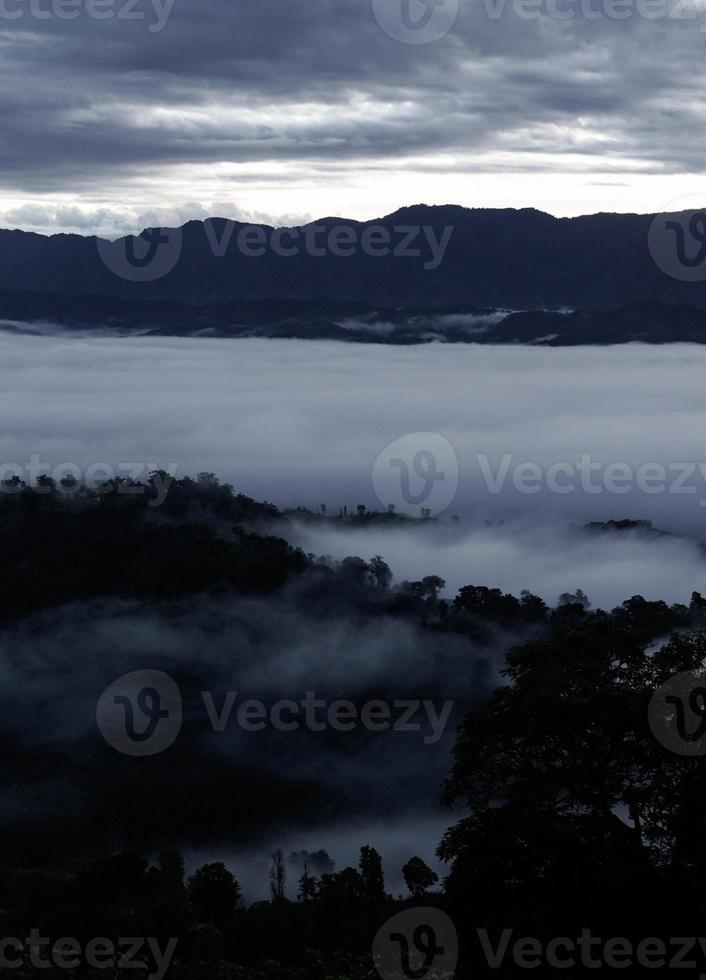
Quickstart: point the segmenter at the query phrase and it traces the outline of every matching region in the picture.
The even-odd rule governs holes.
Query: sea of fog
[[[633,594],[685,602],[695,588],[706,593],[706,560],[701,544],[706,502],[706,348],[686,345],[568,349],[432,345],[408,347],[297,341],[188,339],[72,335],[45,325],[35,336],[0,328],[0,478],[39,469],[57,476],[67,467],[88,479],[110,469],[138,475],[159,467],[180,475],[211,471],[243,492],[286,508],[355,512],[357,506],[420,516],[426,507],[435,520],[355,527],[293,516],[281,530],[308,552],[338,558],[381,554],[400,581],[435,573],[446,579],[448,595],[464,584],[492,585],[517,594],[527,587],[553,604],[562,592],[583,588],[595,606],[611,607]],[[454,731],[464,710],[500,682],[501,647],[472,652],[461,638],[437,651],[427,633],[395,621],[312,623],[294,601],[266,599],[219,602],[202,596],[172,611],[109,600],[48,612],[42,628],[0,631],[0,669],[5,677],[3,715],[21,745],[75,746],[94,734],[96,697],[116,676],[146,664],[195,673],[216,691],[236,690],[270,701],[314,690],[331,699],[366,692],[372,682],[400,697],[407,682],[433,700],[457,699],[453,721],[435,746],[389,738],[337,747],[315,737],[245,740],[237,731],[200,746],[205,756],[237,772],[244,758],[264,772],[286,772],[296,786],[311,780],[333,801],[318,825],[281,818],[263,827],[258,842],[215,839],[206,846],[200,831],[182,841],[190,868],[209,859],[227,860],[251,899],[267,896],[270,851],[329,850],[339,867],[355,862],[358,847],[371,843],[383,853],[389,890],[402,891],[400,867],[415,852],[434,865],[434,849],[455,815],[439,809],[438,788],[448,769]],[[20,786],[3,802],[3,815],[33,811],[52,825],[60,811],[69,827],[86,805],[69,772]],[[586,522],[626,518],[646,520],[673,534],[582,532]],[[32,705],[45,704],[42,727]],[[72,691],[72,712],[65,711],[66,687]],[[298,871],[290,866],[290,895]]]
[[[5,423],[0,438],[0,475],[39,464],[48,472],[69,463],[83,473],[103,462],[122,471],[170,467],[180,475],[212,471],[245,493],[287,507],[327,508],[329,515],[363,506],[417,513],[428,503],[438,521],[398,530],[339,531],[333,527],[295,526],[291,536],[310,552],[335,556],[383,554],[399,579],[435,573],[447,579],[450,591],[471,581],[517,592],[528,586],[551,602],[563,591],[581,586],[597,605],[611,605],[636,592],[673,601],[687,599],[693,589],[706,589],[706,566],[699,544],[706,515],[706,348],[692,345],[558,348],[460,346],[439,344],[411,347],[297,341],[75,337],[58,332],[32,336],[0,331],[0,408]],[[645,519],[685,537],[650,539],[638,534],[580,535],[569,525],[627,517]],[[406,496],[399,490],[403,466],[410,477]]]

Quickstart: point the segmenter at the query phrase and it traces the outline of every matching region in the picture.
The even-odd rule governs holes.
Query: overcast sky
[[[0,66],[4,103],[0,121],[0,225],[38,229],[89,232],[134,224],[157,206],[166,219],[220,214],[284,222],[333,214],[359,218],[379,216],[409,203],[458,203],[470,206],[535,206],[560,216],[604,210],[662,211],[683,195],[706,197],[703,100],[706,42],[704,0],[439,0],[429,9],[419,0],[63,0],[0,0]]]

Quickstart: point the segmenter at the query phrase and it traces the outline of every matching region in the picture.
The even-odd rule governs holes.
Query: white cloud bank
[[[0,336],[0,462],[25,464],[34,453],[49,465],[140,462],[164,467],[177,462],[179,474],[212,470],[244,492],[286,506],[327,504],[333,514],[342,504],[377,506],[371,475],[375,458],[389,443],[412,432],[438,433],[452,444],[460,464],[458,495],[449,513],[462,515],[459,530],[446,525],[432,543],[428,527],[406,533],[347,537],[326,532],[306,541],[313,552],[384,554],[401,578],[440,573],[454,586],[471,581],[510,589],[531,588],[553,601],[559,591],[580,586],[605,606],[639,591],[651,598],[687,599],[692,588],[706,588],[699,540],[705,521],[706,478],[696,469],[693,494],[654,491],[649,481],[624,493],[575,491],[568,494],[519,492],[509,476],[499,494],[489,493],[477,457],[484,454],[494,473],[504,456],[537,465],[544,476],[554,463],[576,465],[584,454],[604,468],[618,462],[636,472],[647,464],[669,466],[706,460],[704,434],[706,348],[684,345],[570,349],[492,348],[440,345],[406,348],[291,341],[33,337],[3,332]],[[585,537],[568,533],[568,523],[624,517],[651,519],[658,526],[688,534],[692,541],[647,540],[632,535]]]

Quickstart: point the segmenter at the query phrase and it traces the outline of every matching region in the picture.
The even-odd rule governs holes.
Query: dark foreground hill
[[[687,605],[632,596],[610,611],[593,608],[582,590],[563,593],[554,609],[527,590],[516,596],[471,583],[444,599],[440,577],[397,583],[382,557],[334,560],[304,555],[267,531],[286,526],[286,516],[219,483],[212,473],[171,481],[156,471],[144,485],[123,480],[88,489],[71,480],[0,483],[0,545],[7,569],[0,606],[2,840],[0,866],[3,974],[21,980],[126,976],[141,980],[365,980],[422,976],[405,952],[416,942],[441,980],[496,977],[523,980],[532,961],[553,977],[557,936],[574,966],[563,972],[573,979],[620,959],[631,979],[686,951],[696,975],[706,967],[702,925],[706,916],[706,745],[702,706],[706,651],[706,599],[696,591]],[[641,522],[624,519],[575,531],[594,534],[658,534]],[[409,712],[420,705],[435,722],[435,744]]]
[[[533,209],[470,209],[454,206],[408,207],[375,221],[363,223],[333,217],[290,232],[273,246],[274,229],[260,226],[249,239],[243,225],[218,219],[187,223],[177,234],[166,233],[167,244],[158,269],[122,275],[120,255],[128,248],[138,253],[145,244],[125,239],[114,247],[95,238],[72,235],[45,236],[12,230],[0,231],[0,288],[36,292],[172,300],[196,304],[248,299],[310,300],[323,294],[338,302],[356,302],[394,307],[453,305],[523,309],[614,309],[641,301],[692,305],[706,310],[706,285],[688,268],[685,282],[656,265],[648,240],[653,215],[605,214],[560,219]],[[678,248],[677,236],[667,229],[661,251]],[[255,243],[261,239],[267,243],[261,250]]]

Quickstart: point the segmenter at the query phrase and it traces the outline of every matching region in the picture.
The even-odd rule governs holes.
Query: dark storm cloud
[[[535,167],[530,157],[554,154],[592,155],[598,167],[624,156],[650,171],[703,170],[700,130],[704,39],[699,19],[645,19],[633,6],[627,20],[617,20],[605,13],[590,21],[574,3],[574,18],[559,20],[544,12],[534,20],[519,16],[509,0],[500,18],[493,19],[491,1],[462,3],[457,23],[447,36],[433,44],[404,45],[386,35],[365,0],[313,0],[300,4],[261,0],[257,4],[176,0],[164,30],[154,30],[169,9],[141,0],[135,8],[145,19],[97,21],[83,12],[76,20],[35,20],[28,12],[16,21],[0,17],[0,73],[5,101],[0,126],[0,178],[6,190],[43,192],[95,187],[109,175],[121,181],[168,165],[220,162],[253,163],[273,161],[334,167],[437,153],[522,152],[514,168]],[[5,9],[25,8],[30,0],[5,0]],[[591,0],[600,13],[602,0]]]

